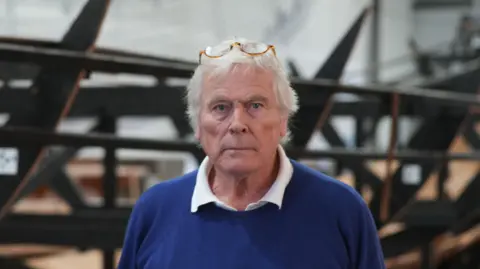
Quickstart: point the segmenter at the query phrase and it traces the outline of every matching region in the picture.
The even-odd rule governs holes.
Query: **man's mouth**
[[[254,150],[254,148],[244,147],[228,147],[230,148],[225,148],[224,151],[243,151]]]

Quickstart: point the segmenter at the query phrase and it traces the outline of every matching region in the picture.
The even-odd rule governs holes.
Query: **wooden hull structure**
[[[171,163],[161,166],[156,158],[129,160],[116,156],[117,149],[133,149],[188,153],[198,161],[205,155],[195,144],[180,139],[192,133],[184,116],[183,87],[167,85],[166,78],[189,78],[197,64],[105,48],[96,48],[96,41],[109,7],[109,0],[89,0],[61,42],[8,38],[0,38],[0,70],[6,78],[34,78],[34,86],[28,89],[0,90],[0,113],[11,114],[10,120],[0,128],[0,148],[16,149],[19,153],[17,174],[0,175],[0,267],[56,269],[65,268],[114,268],[121,251],[124,231],[133,203],[148,186],[152,177],[163,180],[182,174],[182,167]],[[295,70],[292,84],[299,94],[301,110],[293,119],[292,144],[285,148],[290,157],[314,166],[319,159],[332,159],[336,165],[329,174],[360,192],[371,209],[385,253],[385,263],[389,269],[431,268],[450,269],[464,264],[465,254],[473,260],[475,251],[480,250],[480,175],[480,100],[477,95],[480,79],[477,75],[480,66],[454,78],[444,78],[426,82],[414,89],[379,85],[361,86],[343,84],[339,82],[366,19],[372,10],[365,7],[312,79],[305,79]],[[133,115],[169,116],[178,130],[179,141],[165,141],[118,137],[116,121],[120,116]],[[117,85],[97,87],[80,87],[80,81],[88,78],[91,72],[126,73],[152,76],[157,82],[155,86]],[[390,117],[392,124],[390,143],[386,154],[369,152],[364,147],[370,135],[363,131],[365,119],[373,120],[375,127],[381,117]],[[349,150],[330,120],[335,116],[352,116],[357,123],[356,150]],[[423,117],[423,122],[406,146],[407,150],[396,148],[397,121],[401,117]],[[93,117],[99,119],[89,132],[82,134],[58,133],[57,128],[60,122],[74,117]],[[332,148],[319,151],[307,150],[307,145],[315,132],[321,133]],[[104,148],[102,157],[85,160],[77,157],[79,149],[90,146]],[[355,103],[336,101],[333,94],[341,92],[355,93],[361,98]],[[417,167],[418,172],[407,177],[418,177],[415,185],[401,180],[412,167]],[[4,66],[17,62],[26,63],[26,68],[10,68],[6,73]],[[468,88],[459,82],[468,80]],[[23,111],[17,107],[29,107]]]

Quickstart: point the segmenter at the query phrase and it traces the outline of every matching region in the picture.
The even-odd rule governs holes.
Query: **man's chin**
[[[234,159],[229,158],[228,160],[224,160],[222,163],[224,170],[230,172],[228,173],[237,174],[248,174],[254,171],[258,168],[258,163],[253,161],[251,158],[232,158]]]

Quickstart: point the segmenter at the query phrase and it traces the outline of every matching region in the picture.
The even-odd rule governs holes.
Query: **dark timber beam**
[[[5,144],[12,145],[20,144],[24,146],[53,145],[61,145],[75,147],[83,147],[87,146],[119,148],[128,149],[141,149],[171,151],[188,152],[193,153],[197,151],[201,151],[195,143],[176,141],[171,141],[137,138],[124,138],[103,134],[62,134],[42,131],[25,128],[18,128],[4,127],[0,129],[0,138]],[[382,160],[386,158],[387,153],[370,152],[361,150],[357,151],[351,151],[343,149],[323,150],[316,151],[285,147],[290,155],[296,156],[302,158],[328,158],[352,160],[361,159]],[[407,159],[413,161],[424,161],[437,162],[440,160],[480,160],[480,153],[471,153],[467,154],[436,152],[430,152],[400,151],[395,154],[394,159]]]
[[[168,111],[184,111],[185,105],[183,97],[185,93],[184,87],[174,87],[159,84],[155,86],[141,86],[135,85],[113,86],[87,87],[81,88],[76,100],[73,104],[69,115],[81,116],[97,114],[105,108],[111,113],[118,115],[168,115]],[[436,106],[453,106],[458,105],[463,107],[467,104],[480,105],[480,101],[472,94],[462,94],[438,90],[416,89],[407,89],[401,92],[408,96],[401,101],[402,115],[415,115],[412,106],[417,106],[417,101],[422,101],[431,98],[440,100],[441,104],[437,103]],[[385,96],[381,97],[369,96],[373,98],[362,98],[354,102],[337,101],[332,110],[336,110],[335,106],[341,106],[339,114],[351,115],[357,112],[370,113],[380,113],[384,115],[389,114],[387,104],[381,102],[385,100]],[[323,81],[302,82],[298,81],[293,85],[298,93],[300,106],[318,106],[324,104],[328,92],[333,90],[329,88],[323,88],[322,84],[330,85]],[[34,101],[34,97],[30,95],[26,88],[8,90],[0,90],[0,113],[9,113],[30,107]],[[381,88],[362,91],[363,87],[357,92],[356,87],[331,83],[341,88],[337,92],[346,92],[366,95],[376,95],[375,93],[382,95],[387,95],[387,100],[391,88]],[[432,100],[428,102],[434,105],[436,100]],[[350,110],[346,107],[356,107]]]
[[[44,185],[48,186],[52,189],[70,205],[74,208],[82,208],[87,206],[82,196],[80,191],[73,181],[72,181],[62,169],[69,160],[76,155],[78,148],[70,147],[53,150],[49,155],[44,158],[35,174],[34,173],[17,198],[17,201],[28,195],[39,187]]]
[[[17,269],[36,269],[27,265],[26,263],[19,259],[15,259],[11,258],[3,257],[0,256],[0,268]]]
[[[55,67],[66,68],[74,66],[81,67],[85,69],[110,73],[121,73],[146,74],[156,76],[179,77],[187,78],[191,76],[193,71],[191,65],[179,63],[168,63],[161,61],[145,59],[139,59],[131,57],[106,55],[95,52],[86,53],[62,49],[40,48],[31,46],[0,43],[0,60],[12,62],[26,62],[52,68]]]
[[[129,213],[116,217],[107,211],[99,211],[99,213],[94,215],[88,216],[69,215],[65,216],[61,215],[28,215],[18,214],[10,215],[0,222],[0,243],[5,244],[23,243],[68,246],[76,246],[80,248],[90,248],[113,249],[122,247],[124,234],[128,220]]]
[[[452,92],[444,90],[409,87],[401,87],[403,88],[379,85],[367,85],[341,84],[335,81],[322,79],[317,79],[308,81],[294,78],[292,81],[293,87],[298,91],[312,91],[311,96],[315,95],[319,99],[325,96],[325,91],[332,91],[338,93],[346,93],[357,94],[361,96],[375,95],[376,97],[385,98],[391,103],[392,95],[394,94],[398,94],[402,97],[402,101],[406,98],[422,99],[432,104],[447,106],[457,106],[464,107],[468,105],[476,106],[480,107],[480,100],[476,94],[460,93]]]
[[[178,64],[158,62],[158,61],[138,59],[126,57],[120,57],[100,55],[93,53],[87,53],[63,50],[31,48],[19,48],[22,47],[8,44],[0,44],[0,59],[9,61],[32,62],[56,68],[63,68],[75,66],[80,66],[88,70],[118,73],[148,74],[156,76],[178,77],[189,78],[192,74],[193,70],[189,67]],[[322,79],[308,80],[293,78],[292,81],[293,86],[297,91],[314,90],[311,94],[315,94],[318,100],[324,100],[328,96],[326,92],[335,93],[349,93],[365,95],[375,95],[384,97],[396,93],[406,97],[427,98],[434,103],[438,102],[447,105],[453,104],[462,106],[467,105],[480,105],[480,101],[474,94],[465,94],[450,92],[443,90],[438,90],[419,88],[398,88],[389,86],[369,85],[360,86],[351,84],[342,84],[335,80]]]
[[[82,117],[97,116],[99,112],[106,110],[111,116],[148,116],[165,115],[178,116],[185,119],[185,109],[186,105],[183,99],[185,92],[184,87],[176,87],[163,85],[149,86],[126,85],[124,86],[115,86],[85,87],[81,88],[75,101],[72,105],[68,117]],[[31,106],[34,100],[26,88],[17,88],[19,89],[5,90],[0,89],[0,113],[18,113]],[[384,115],[388,113],[387,109],[375,98],[363,98],[358,101],[353,102],[335,101],[335,105],[332,112],[333,115],[349,115],[361,113],[380,113]],[[313,106],[322,104],[324,101],[318,98],[317,94],[312,91],[299,90],[299,101],[301,106]]]
[[[77,95],[79,84],[85,73],[81,65],[65,67],[51,65],[42,68],[29,89],[29,93],[35,100],[30,107],[24,107],[23,111],[9,115],[6,126],[21,126],[49,130],[55,130],[58,124],[69,111],[72,103]],[[111,0],[89,0],[84,5],[80,13],[63,36],[59,44],[61,48],[78,53],[84,53],[93,50]],[[24,187],[42,159],[44,151],[43,147],[28,147],[18,146],[18,173],[0,176],[0,184],[2,195],[0,195],[0,220],[4,217],[9,211]]]
[[[97,46],[93,51],[97,53],[106,55],[115,56],[120,56],[131,57],[141,59],[146,59],[159,61],[163,61],[167,63],[179,63],[189,65],[193,68],[195,68],[197,64],[196,63],[182,60],[155,56],[125,50],[119,49],[109,48]],[[0,38],[0,43],[16,45],[30,46],[42,48],[51,48],[58,49],[62,47],[60,43],[52,40],[33,39],[20,37],[10,37],[4,36]]]
[[[105,155],[103,159],[104,174],[102,182],[103,198],[104,202],[103,205],[103,209],[110,210],[116,208],[116,195],[118,183],[116,173],[117,164],[116,151],[115,147],[104,147]],[[104,133],[115,134],[117,129],[116,118],[111,116],[107,113],[100,115],[99,131]],[[115,262],[114,259],[114,254],[115,248],[111,247],[102,249],[103,255],[103,269],[114,269]]]

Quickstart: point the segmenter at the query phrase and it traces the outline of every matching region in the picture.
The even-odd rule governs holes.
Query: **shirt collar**
[[[269,202],[277,205],[280,209],[282,205],[285,189],[290,181],[293,171],[293,167],[284,150],[281,146],[278,146],[277,152],[278,152],[280,159],[280,164],[278,174],[276,179],[269,190],[259,202]],[[191,212],[196,212],[200,206],[213,202],[221,205],[221,202],[212,192],[208,183],[208,176],[209,160],[207,156],[199,166],[196,178],[196,184],[193,193],[191,203]]]

